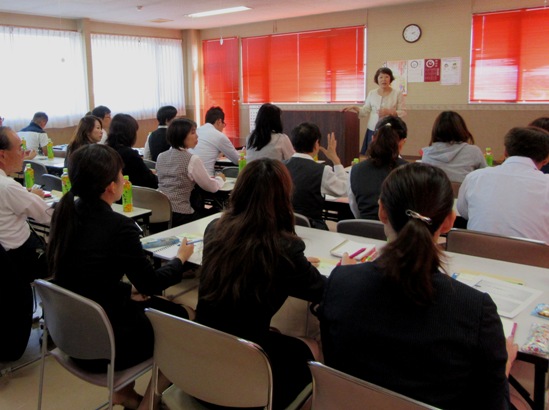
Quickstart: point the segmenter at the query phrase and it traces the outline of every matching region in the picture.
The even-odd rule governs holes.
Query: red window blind
[[[280,102],[343,102],[364,100],[364,27],[350,27],[337,29],[246,38],[242,40],[242,54],[244,102],[249,103]]]
[[[549,102],[549,33],[549,9],[523,9],[511,11],[473,15],[470,94],[470,102]]]
[[[225,121],[226,125],[224,132],[229,138],[235,146],[239,145],[239,66],[238,38],[225,38],[222,45],[220,39],[203,41],[203,55],[204,67],[203,71],[204,79],[204,99],[203,114],[212,106],[220,106],[223,110],[225,114]]]

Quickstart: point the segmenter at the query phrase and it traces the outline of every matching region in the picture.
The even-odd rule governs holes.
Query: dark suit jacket
[[[405,395],[441,408],[460,409],[506,409],[507,385],[505,370],[507,356],[505,338],[495,304],[489,296],[437,272],[432,276],[436,295],[432,305],[422,307],[414,304],[398,289],[386,280],[375,263],[337,267],[331,274],[326,286],[325,297],[319,309],[324,356],[326,364],[347,373]]]
[[[156,162],[159,154],[163,152],[169,150],[170,146],[166,140],[167,128],[159,128],[152,132],[148,138],[148,142],[152,160]]]
[[[163,290],[181,281],[183,269],[181,261],[176,258],[155,271],[140,244],[140,231],[133,220],[116,212],[103,200],[85,201],[79,199],[76,203],[77,216],[76,237],[68,246],[68,256],[64,259],[55,275],[56,281],[59,285],[97,302],[104,308],[111,322],[115,335],[117,351],[116,362],[120,366],[125,360],[137,363],[152,355],[153,335],[151,326],[143,312],[144,306],[131,300],[131,284],[121,281],[125,274],[140,293],[149,295],[158,294]]]
[[[128,175],[131,183],[134,185],[158,189],[158,179],[145,164],[142,159],[136,151],[130,147],[118,145],[113,147],[120,155],[124,163],[123,175]]]

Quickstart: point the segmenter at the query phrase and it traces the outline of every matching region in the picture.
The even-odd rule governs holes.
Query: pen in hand
[[[359,255],[366,250],[366,248],[362,248],[350,255],[349,254],[349,258],[354,258]],[[341,260],[340,260],[336,266],[340,266],[341,264]]]

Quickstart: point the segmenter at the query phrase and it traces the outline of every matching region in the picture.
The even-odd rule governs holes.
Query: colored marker
[[[366,250],[366,248],[362,248],[350,255],[349,254],[349,258],[354,258],[359,255]],[[340,260],[336,266],[340,266],[341,264],[341,260]]]

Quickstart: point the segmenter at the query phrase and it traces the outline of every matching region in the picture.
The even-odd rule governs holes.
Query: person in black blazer
[[[156,176],[145,164],[137,151],[132,148],[136,141],[138,128],[139,128],[137,121],[131,116],[127,114],[116,114],[112,120],[109,129],[107,141],[107,145],[116,150],[123,160],[124,166],[122,171],[124,175],[128,175],[131,183],[134,185],[158,189],[158,180]]]
[[[328,280],[323,301],[319,308],[323,349],[326,364],[349,374],[429,404],[446,409],[506,409],[509,404],[507,376],[518,349],[511,339],[506,342],[496,306],[491,297],[453,279],[441,270],[443,256],[436,243],[439,235],[451,229],[455,216],[451,184],[443,170],[429,165],[414,163],[394,169],[384,183],[380,197],[379,218],[385,225],[389,240],[378,259],[371,263],[356,264],[346,256],[343,262],[352,265],[335,267]]]
[[[47,252],[50,271],[57,284],[99,303],[105,310],[113,327],[116,345],[116,355],[115,370],[123,370],[151,357],[153,352],[154,336],[152,328],[144,313],[145,307],[153,307],[188,319],[189,315],[185,308],[157,296],[165,289],[181,281],[185,262],[193,252],[193,245],[187,246],[184,240],[175,259],[155,270],[142,248],[140,240],[140,229],[133,220],[112,210],[111,204],[121,198],[124,182],[122,171],[123,163],[116,151],[106,145],[92,144],[83,146],[74,152],[69,159],[69,176],[72,186],[71,190],[65,194],[55,209],[52,221]],[[137,408],[140,398],[133,389],[133,384],[115,393],[114,402],[130,408]],[[93,371],[106,371],[106,362],[99,360],[78,360],[79,365]],[[140,409],[148,408],[148,400],[143,400]],[[130,282],[121,280],[125,275]]]

